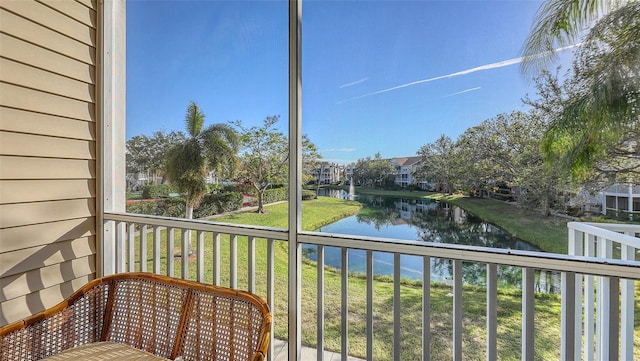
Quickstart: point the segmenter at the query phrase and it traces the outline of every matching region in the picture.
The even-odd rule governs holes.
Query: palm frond
[[[523,60],[521,64],[521,71],[526,74],[538,73],[557,59],[556,48],[577,44],[581,32],[587,29],[593,22],[604,14],[618,7],[624,0],[617,1],[613,0],[549,0],[539,9],[529,36],[525,42],[523,53]]]
[[[203,129],[205,116],[201,111],[199,107],[195,102],[191,101],[187,108],[187,112],[185,116],[185,125],[188,132],[191,137],[197,137],[202,130]]]

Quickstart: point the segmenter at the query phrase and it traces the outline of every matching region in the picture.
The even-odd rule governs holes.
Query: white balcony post
[[[301,131],[302,119],[302,110],[301,45],[302,0],[289,0],[289,32],[288,36],[289,40],[289,133],[289,203],[288,212],[289,216],[288,229],[288,308],[288,360],[301,360],[301,261],[302,255],[301,246],[298,242],[298,235],[302,228],[301,206],[302,182],[301,174],[302,164],[302,135]]]
[[[621,302],[621,360],[626,360],[633,359],[634,333],[634,286],[635,282],[633,280],[625,279],[621,281],[622,285],[621,294],[622,299]],[[635,250],[632,246],[622,245],[622,249],[621,258],[625,260],[635,260]]]
[[[574,273],[570,275],[564,273],[561,275],[562,289],[562,323],[561,327],[562,341],[562,352],[566,352],[569,355],[579,355],[581,350],[582,320],[582,276]],[[570,227],[568,237],[568,255],[583,256],[585,251],[585,233],[571,228]],[[574,357],[570,357],[565,359],[571,359]]]
[[[534,344],[534,324],[535,320],[534,316],[535,304],[535,274],[534,269],[528,267],[523,269],[522,276],[522,351],[521,360],[533,360],[535,355]]]
[[[98,186],[97,207],[97,246],[96,269],[97,277],[116,273],[116,233],[123,234],[124,228],[118,229],[114,222],[104,223],[104,212],[120,212],[125,210],[125,133],[126,115],[125,100],[126,89],[125,78],[126,42],[126,5],[124,0],[100,2],[98,58],[97,76],[98,80],[96,87],[98,98],[96,110],[98,116],[96,129],[98,142],[97,182]]]

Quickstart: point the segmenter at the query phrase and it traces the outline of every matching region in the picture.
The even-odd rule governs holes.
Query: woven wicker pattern
[[[99,342],[80,346],[72,349],[66,350],[61,353],[57,354],[46,359],[46,361],[63,361],[72,360],[93,361],[110,361],[114,360],[121,361],[160,361],[165,359],[124,344],[105,342]]]
[[[242,360],[249,361],[253,360],[255,351],[260,345],[260,341],[267,322],[260,309],[254,304],[243,298],[230,295],[222,295],[211,292],[198,290],[193,293],[188,312],[179,353],[185,361],[196,360]]]
[[[267,303],[250,293],[146,273],[128,273],[110,276],[92,281],[61,304],[17,323],[0,328],[0,361],[24,361],[37,360],[56,355],[65,350],[87,344],[106,341],[127,345],[163,358],[191,360],[233,360],[256,361],[264,360],[269,340],[272,319]]]
[[[0,360],[38,360],[58,353],[64,350],[85,344],[96,342],[100,340],[105,308],[107,303],[108,284],[98,284],[85,292],[80,291],[70,298],[66,307],[52,312],[45,311],[35,316],[34,321],[15,331],[7,334],[0,333]]]
[[[168,359],[171,356],[180,324],[189,288],[170,285],[151,279],[135,278],[118,280],[114,283],[114,297],[110,328],[105,340],[114,342],[123,343]]]

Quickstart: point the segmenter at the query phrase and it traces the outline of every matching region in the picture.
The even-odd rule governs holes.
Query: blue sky
[[[413,156],[422,145],[435,141],[443,133],[455,139],[468,128],[500,113],[524,109],[521,100],[526,94],[535,95],[532,82],[520,73],[518,57],[541,1],[421,1],[381,0],[339,1],[311,0],[303,3],[302,69],[303,89],[303,130],[317,146],[324,159],[344,164],[379,153],[384,157]],[[184,130],[184,114],[189,101],[197,101],[206,116],[206,124],[240,120],[247,126],[259,125],[266,116],[281,115],[280,130],[286,132],[288,115],[287,76],[287,1],[129,0],[127,5],[127,137],[157,131]]]

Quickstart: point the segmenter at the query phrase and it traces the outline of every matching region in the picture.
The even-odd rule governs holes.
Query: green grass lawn
[[[481,287],[465,287],[463,293],[463,358],[473,360],[485,358],[486,322],[486,291]],[[452,358],[452,288],[442,284],[431,284],[431,351],[433,360],[447,360]],[[537,294],[536,299],[536,360],[559,359],[560,339],[560,297],[556,295]],[[500,359],[520,359],[521,311],[521,299],[519,291],[499,290],[498,301],[498,350]],[[374,281],[374,360],[392,360],[393,318],[393,284],[388,278],[380,277]],[[402,322],[402,360],[417,360],[421,352],[421,313],[422,287],[419,282],[402,282],[401,288]],[[366,346],[365,322],[366,318],[366,282],[361,275],[350,275],[349,280],[349,354],[365,358]],[[341,273],[334,269],[325,267],[325,345],[328,350],[339,351],[341,331],[340,305],[341,301]],[[275,338],[287,339],[288,251],[287,242],[275,241],[275,283],[274,316]],[[303,213],[302,222],[304,230],[311,230],[357,212],[360,208],[360,203],[328,198],[320,198],[316,200],[302,202]],[[317,298],[316,277],[316,262],[305,260],[302,266],[302,343],[312,347],[316,346],[316,305]],[[287,203],[267,206],[267,214],[243,213],[217,217],[212,221],[287,228]],[[256,293],[266,299],[266,240],[259,238],[256,242]],[[247,237],[238,237],[238,288],[247,290]],[[221,235],[221,285],[229,286],[229,235]],[[213,258],[212,235],[208,233],[205,237],[205,282],[212,282]],[[190,278],[196,278],[196,261],[190,260]],[[161,249],[166,250],[166,230],[161,233]],[[176,253],[180,253],[180,232],[176,231]],[[181,262],[178,257],[175,261],[176,276],[180,276]],[[166,251],[162,252],[162,272],[166,272]],[[636,311],[636,325],[640,325],[640,314]],[[149,233],[146,246],[151,249],[151,237]],[[149,267],[153,264],[149,250]],[[640,328],[636,326],[636,335],[640,334]]]

